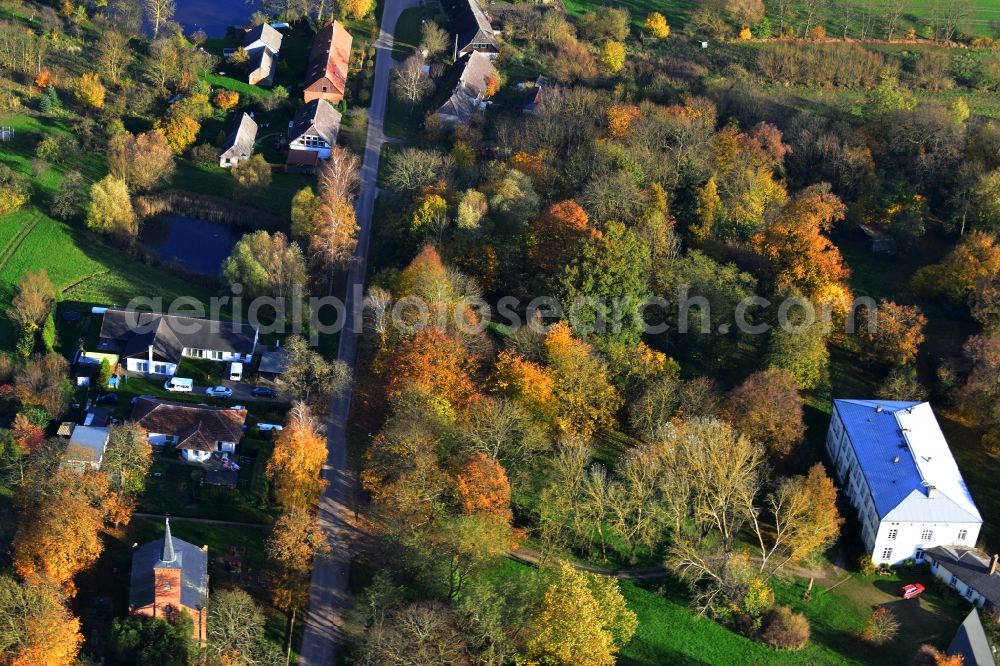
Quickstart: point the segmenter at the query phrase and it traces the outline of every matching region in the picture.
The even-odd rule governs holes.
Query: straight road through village
[[[353,529],[348,518],[351,511],[351,498],[355,485],[355,475],[346,462],[347,427],[352,395],[350,387],[344,394],[332,400],[327,431],[328,457],[323,471],[328,484],[320,500],[319,515],[320,524],[328,536],[332,551],[329,556],[317,559],[312,574],[308,612],[299,661],[303,666],[329,666],[335,662],[338,648],[342,645],[344,617],[351,606],[349,582],[350,546]],[[384,141],[383,124],[387,104],[390,72],[395,63],[392,57],[393,35],[398,17],[405,9],[419,5],[419,0],[386,0],[376,52],[375,76],[368,118],[367,140],[360,177],[360,190],[356,203],[356,213],[359,229],[355,260],[350,268],[346,285],[345,306],[347,322],[339,337],[338,359],[348,364],[353,373],[356,364],[360,323],[355,321],[356,299],[363,293],[375,200],[378,194],[377,181],[380,152]]]

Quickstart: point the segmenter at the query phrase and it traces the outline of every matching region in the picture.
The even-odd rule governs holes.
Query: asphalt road
[[[330,541],[332,553],[315,561],[311,582],[309,609],[298,663],[305,666],[332,666],[343,639],[344,616],[351,606],[349,581],[350,547],[353,529],[348,518],[355,477],[346,460],[346,427],[352,398],[350,387],[344,395],[332,400],[327,431],[328,456],[323,472],[329,483],[320,501],[319,520]],[[356,364],[360,323],[355,321],[355,304],[364,286],[375,199],[377,195],[377,174],[381,147],[386,140],[383,130],[390,71],[395,63],[392,58],[393,32],[400,13],[407,8],[419,5],[419,0],[386,0],[379,38],[375,45],[377,50],[372,102],[369,109],[367,142],[361,172],[361,187],[356,203],[356,213],[359,229],[355,260],[348,274],[345,301],[348,322],[339,339],[338,358],[349,365],[353,372]]]

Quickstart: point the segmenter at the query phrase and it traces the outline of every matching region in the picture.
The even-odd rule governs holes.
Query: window
[[[958,541],[964,541],[967,537],[967,530],[959,530],[958,533]]]
[[[885,548],[883,551],[882,555],[882,559],[885,560],[890,560],[892,555],[893,549],[891,548]]]
[[[888,540],[896,540],[898,534],[898,530],[894,529],[890,529],[888,533],[888,537],[887,535]]]
[[[952,575],[949,581],[949,585],[953,587],[955,587],[958,581],[957,576],[953,575]]]
[[[914,559],[919,562],[923,561],[924,553],[924,552],[923,548],[917,547],[919,548],[916,548]]]
[[[967,588],[967,589],[965,594],[966,598],[970,599],[973,597],[974,591],[971,587]]]
[[[929,530],[925,530],[921,532],[921,538],[920,536],[921,541],[928,541],[932,539],[933,531]]]

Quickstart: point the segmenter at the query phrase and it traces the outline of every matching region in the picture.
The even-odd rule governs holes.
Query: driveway
[[[346,613],[351,606],[349,579],[350,547],[354,531],[349,519],[351,498],[356,481],[353,471],[348,467],[346,452],[346,429],[352,395],[349,387],[345,394],[332,400],[327,431],[328,456],[323,473],[329,484],[320,499],[319,520],[329,539],[332,551],[329,556],[317,559],[313,568],[308,615],[300,652],[299,664],[310,666],[331,666],[344,639],[343,628]],[[379,38],[376,42],[376,66],[366,145],[360,177],[361,185],[356,204],[356,215],[359,228],[355,260],[349,271],[346,286],[345,305],[348,321],[339,338],[338,359],[348,364],[353,372],[356,366],[359,327],[354,320],[356,296],[363,290],[377,188],[378,167],[381,148],[386,139],[383,132],[390,72],[394,64],[391,53],[396,22],[404,9],[419,6],[419,0],[386,0]]]

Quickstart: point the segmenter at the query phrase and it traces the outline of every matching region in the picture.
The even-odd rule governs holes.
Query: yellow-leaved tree
[[[83,638],[79,631],[81,623],[68,609],[58,590],[51,586],[20,583],[10,576],[0,576],[0,616],[3,620],[3,629],[0,634],[0,662],[6,666],[28,666],[75,663]]]
[[[272,454],[266,468],[266,474],[273,487],[277,502],[287,510],[295,508],[307,510],[316,505],[327,482],[319,475],[327,455],[326,442],[320,431],[320,425],[305,402],[297,401],[292,406],[283,430],[277,436]]]
[[[661,39],[668,37],[670,33],[670,27],[664,15],[658,12],[650,12],[645,19],[644,26],[645,30],[652,36],[656,38]]]
[[[74,88],[74,97],[83,105],[92,109],[99,109],[103,108],[105,100],[106,90],[101,82],[98,74],[94,73],[85,73],[78,79]]]
[[[628,607],[615,579],[597,576],[576,570],[564,561],[559,567],[545,593],[538,613],[531,623],[526,648],[528,658],[539,663],[581,666],[612,666],[619,649],[630,640],[638,625],[637,616]]]

